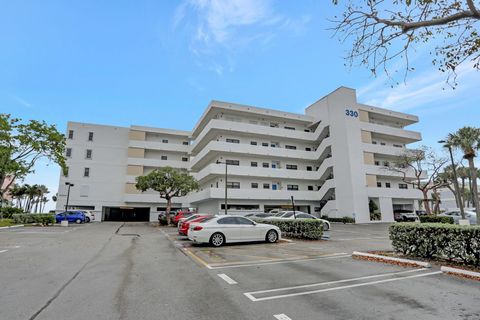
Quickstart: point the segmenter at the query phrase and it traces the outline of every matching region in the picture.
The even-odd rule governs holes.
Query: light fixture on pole
[[[65,211],[69,211],[68,210],[69,199],[70,193],[70,188],[75,186],[74,185],[74,184],[69,182],[65,182],[65,186],[66,184],[68,186],[67,195],[66,203],[65,207]],[[62,222],[61,220],[61,225],[64,226],[68,226],[67,213],[68,212],[65,212],[64,216],[64,220]]]
[[[457,175],[455,162],[454,161],[452,149],[450,144],[445,140],[441,140],[437,142],[443,144],[443,147],[448,149],[450,157],[453,174],[454,181],[454,185],[456,196],[458,203],[457,203],[459,207],[462,219],[465,219],[465,216],[463,204],[462,197],[460,193],[460,189],[459,188]]]
[[[228,164],[225,160],[225,162],[222,162],[218,160],[217,159],[216,164],[225,164],[225,192],[224,207],[225,215],[229,214],[228,213],[227,204],[228,200],[227,202],[228,193],[227,189],[228,185],[227,183],[228,171]]]

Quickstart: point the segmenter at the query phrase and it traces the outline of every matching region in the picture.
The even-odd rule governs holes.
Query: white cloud
[[[387,77],[381,77],[369,84],[359,89],[358,93],[361,99],[367,104],[376,105],[381,107],[390,108],[400,111],[418,110],[436,103],[440,104],[444,104],[454,99],[458,102],[467,98],[476,87],[477,89],[480,78],[480,73],[473,67],[473,63],[466,63],[458,68],[456,81],[458,85],[456,89],[451,88],[446,82],[446,75],[435,69],[424,72],[417,76],[411,77],[404,83],[398,85],[393,88],[389,88],[385,89]]]
[[[215,63],[207,62],[197,62],[221,76],[226,71],[232,71],[235,64],[234,56],[244,49],[252,48],[254,42],[256,49],[268,46],[279,32],[287,32],[298,36],[302,34],[311,19],[310,15],[305,15],[298,17],[288,17],[275,11],[274,0],[184,0],[177,8],[172,21],[173,31],[186,30],[190,40],[190,49],[197,59],[202,59],[206,56],[216,55]]]

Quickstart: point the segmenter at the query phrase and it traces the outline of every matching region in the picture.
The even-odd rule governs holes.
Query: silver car
[[[448,216],[453,218],[455,224],[458,224],[460,219],[461,219],[461,214],[459,210],[454,210],[452,211],[448,211],[444,213],[440,214],[440,216]],[[466,210],[467,211],[464,211],[466,219],[468,219],[471,225],[472,224],[477,224],[477,219],[476,214],[475,212]]]

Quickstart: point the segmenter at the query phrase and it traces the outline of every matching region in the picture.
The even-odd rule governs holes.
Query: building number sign
[[[348,116],[352,117],[357,118],[359,114],[358,115],[358,111],[351,110],[349,109],[345,109],[345,113],[347,117]]]

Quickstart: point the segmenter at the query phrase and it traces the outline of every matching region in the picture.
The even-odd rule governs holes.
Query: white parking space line
[[[276,314],[278,315],[273,315],[276,319],[281,320],[292,320],[291,318],[284,314]]]
[[[0,250],[0,253],[3,253],[9,251],[7,250]]]
[[[424,273],[415,275],[396,278],[380,280],[349,285],[335,287],[315,290],[302,292],[299,292],[274,296],[270,296],[258,298],[254,297],[255,292],[247,293],[243,294],[253,302],[260,301],[270,300],[305,295],[314,294],[324,292],[333,291],[358,287],[367,286],[397,281],[401,281],[409,279],[423,277],[440,274],[443,272],[441,271],[434,271],[436,272]],[[415,271],[424,270],[422,269],[418,269]],[[291,287],[292,289],[299,287]],[[263,292],[269,292],[267,290]],[[256,292],[257,294],[260,292]]]
[[[341,238],[337,239],[333,238],[332,240],[339,241],[345,241],[362,240],[366,240],[383,239],[389,239],[389,237],[366,237],[362,238]]]
[[[351,257],[351,255],[346,253],[335,253],[333,254],[326,255],[319,257],[315,258],[295,259],[290,260],[286,259],[278,261],[277,261],[258,263],[253,262],[253,263],[238,264],[234,265],[218,266],[208,265],[207,267],[210,269],[219,269],[236,268],[247,267],[267,265],[281,264],[292,263],[304,262],[320,260],[327,259],[331,259]]]
[[[238,284],[237,282],[225,274],[217,274],[218,276],[229,284],[231,285]]]

